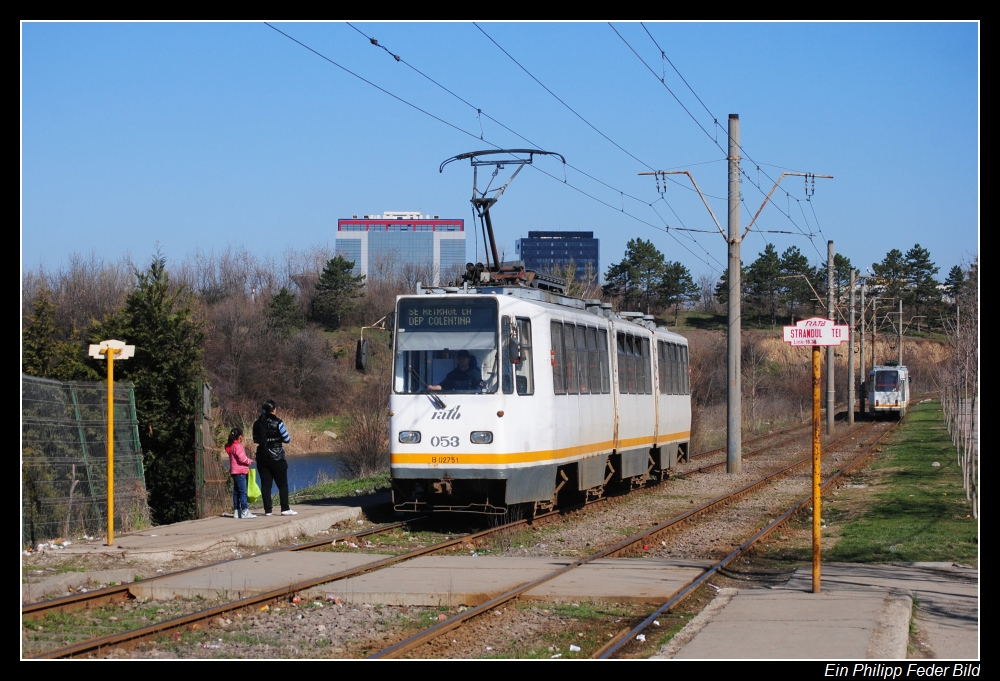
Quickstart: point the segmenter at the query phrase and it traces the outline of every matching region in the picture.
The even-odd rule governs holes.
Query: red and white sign
[[[849,325],[836,325],[832,320],[815,317],[797,322],[794,326],[783,326],[783,340],[793,346],[837,346],[844,342],[849,341]]]

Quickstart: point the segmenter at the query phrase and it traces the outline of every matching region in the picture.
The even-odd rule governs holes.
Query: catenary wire
[[[640,61],[665,88],[696,124],[717,147],[725,153],[726,151],[718,142],[717,138],[712,136],[666,84],[664,78],[658,77],[654,71],[613,25],[609,24],[612,29]],[[665,51],[660,47],[650,32],[643,23],[643,28],[653,43],[684,83],[713,119],[713,124],[721,130],[722,127],[717,118],[708,108],[683,76],[666,55]],[[784,211],[770,199],[766,200],[797,228],[802,235],[812,240],[814,235],[803,230],[788,213]],[[749,154],[743,146],[738,145],[742,156],[755,165],[760,173],[760,165]],[[753,186],[766,196],[764,190],[741,168],[740,173]],[[764,171],[765,177],[774,182],[774,178]],[[819,252],[814,242],[813,247]],[[822,237],[822,229],[819,233]],[[794,199],[799,203],[799,199]]]
[[[501,149],[499,145],[460,127],[410,102],[363,77],[269,23],[264,21],[264,24],[303,48],[338,68],[396,100],[459,132],[479,140],[497,149]],[[703,231],[669,226],[661,227],[627,211],[619,208],[560,178],[532,164],[532,168],[563,184],[595,201],[640,223],[668,234],[683,248],[700,261],[705,263],[715,273],[715,269],[709,262],[682,243],[673,232],[678,231]],[[702,248],[709,257],[715,259],[707,249]]]

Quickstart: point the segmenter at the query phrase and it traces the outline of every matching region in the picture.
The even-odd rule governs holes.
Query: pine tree
[[[22,373],[32,376],[47,378],[54,354],[53,346],[56,334],[55,315],[55,305],[50,301],[48,289],[43,286],[35,298],[32,314],[27,320],[22,332]]]
[[[164,257],[156,255],[146,271],[135,270],[136,288],[126,299],[124,307],[91,330],[94,342],[114,338],[135,346],[135,356],[115,365],[115,379],[134,382],[137,415],[150,505],[154,521],[159,524],[176,522],[195,518],[195,447],[194,416],[199,379],[202,374],[202,346],[204,337],[200,324],[193,319],[191,294],[183,287],[171,286]]]
[[[964,291],[967,284],[965,272],[960,265],[955,265],[950,270],[947,278],[944,283],[945,288],[952,305],[960,298]]]
[[[77,380],[94,381],[100,378],[98,372],[86,362],[86,353],[88,345],[75,330],[69,333],[69,340],[64,339],[55,321],[56,306],[51,300],[49,290],[43,285],[34,301],[32,314],[28,317],[22,332],[22,372],[27,375],[64,381]]]
[[[677,326],[679,318],[679,306],[683,303],[694,299],[699,294],[699,287],[694,281],[688,269],[678,261],[666,262],[663,269],[663,276],[658,292],[661,302],[667,307],[674,305],[675,317],[674,325]]]
[[[905,255],[907,282],[907,289],[904,299],[907,304],[912,306],[914,315],[919,316],[925,316],[937,307],[941,297],[937,282],[933,276],[939,272],[939,268],[931,261],[929,251],[916,243]],[[917,322],[919,331],[921,325],[919,318]]]
[[[728,305],[729,289],[728,267],[720,277],[715,288],[715,297],[720,305]],[[747,288],[748,268],[741,262],[741,272],[740,276],[741,290],[741,299],[745,299],[747,295]]]
[[[794,324],[797,317],[801,317],[811,306],[814,295],[809,284],[809,279],[813,273],[806,257],[796,246],[791,246],[782,253],[780,261],[780,270],[782,278],[781,298],[790,318],[790,323]]]
[[[768,243],[755,261],[748,267],[748,279],[747,286],[749,291],[750,305],[756,311],[759,324],[762,311],[770,317],[772,327],[776,324],[777,308],[780,285],[778,278],[780,274],[780,260],[773,244]]]
[[[882,298],[899,299],[904,292],[907,280],[907,266],[902,252],[897,249],[892,249],[886,255],[882,262],[872,264],[872,269],[877,278],[875,285]]]
[[[286,287],[282,287],[280,291],[269,302],[266,314],[269,326],[286,338],[293,332],[305,326],[305,317],[294,295]]]
[[[343,316],[353,309],[356,299],[362,295],[362,290],[365,284],[365,275],[353,275],[354,262],[339,255],[327,262],[316,286],[317,294],[313,302],[313,318],[322,323],[329,331],[340,327]]]
[[[849,258],[838,253],[834,255],[834,289],[835,299],[839,301],[844,299],[849,295],[851,276],[851,272],[854,268]]]
[[[658,289],[661,283],[665,261],[663,255],[651,241],[645,241],[640,238],[628,241],[625,256],[622,261],[610,267],[605,277],[607,283],[604,288],[605,295],[617,297],[621,295],[623,308],[627,308],[636,305],[641,307],[648,313],[653,305],[658,302]]]

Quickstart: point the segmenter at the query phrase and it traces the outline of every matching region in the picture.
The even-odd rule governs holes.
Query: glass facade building
[[[336,253],[354,262],[354,274],[363,274],[371,277],[402,276],[427,285],[442,285],[456,279],[457,273],[464,272],[466,261],[464,219],[446,219],[414,212],[387,212],[381,215],[376,215],[339,219],[336,237]]]
[[[589,265],[594,273],[599,273],[599,239],[594,238],[593,232],[571,231],[529,231],[527,238],[518,239],[515,246],[515,252],[525,264],[525,268],[543,273],[550,273],[557,268],[562,268],[572,261],[576,266],[576,277],[581,278]]]

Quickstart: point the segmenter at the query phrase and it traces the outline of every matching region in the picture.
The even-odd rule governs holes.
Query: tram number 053
[[[456,436],[435,436],[431,438],[430,443],[432,447],[441,447],[445,448],[452,447],[458,447],[460,443],[460,438]]]

